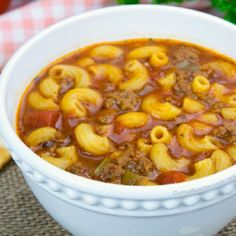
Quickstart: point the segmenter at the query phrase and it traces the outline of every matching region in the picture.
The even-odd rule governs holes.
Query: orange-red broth
[[[233,61],[215,52],[189,43],[171,40],[149,39],[136,39],[119,42],[103,43],[105,45],[112,45],[117,46],[123,50],[123,55],[118,58],[110,60],[95,60],[95,63],[108,63],[123,69],[127,61],[126,56],[131,50],[140,47],[154,45],[163,46],[167,48],[167,53],[169,60],[168,64],[160,67],[154,67],[149,64],[147,59],[139,59],[147,68],[149,75],[148,83],[140,90],[134,92],[142,99],[147,95],[153,93],[160,98],[161,101],[174,101],[175,105],[181,107],[185,96],[174,96],[174,90],[167,92],[163,91],[157,81],[166,75],[171,72],[176,72],[188,74],[190,84],[195,74],[207,75],[211,84],[215,82],[222,84],[228,89],[228,94],[231,94],[236,88],[236,78],[229,78],[219,71],[207,71],[201,67],[207,63],[212,61],[219,60],[225,61],[235,66]],[[45,111],[32,109],[27,101],[28,95],[33,91],[39,91],[39,83],[47,77],[49,69],[54,65],[59,64],[77,65],[78,60],[85,57],[89,57],[89,52],[98,45],[92,45],[72,53],[61,58],[54,62],[42,71],[32,82],[26,90],[23,96],[18,110],[17,123],[18,127],[17,131],[19,136],[23,140],[35,129],[46,126],[51,126],[56,128],[64,135],[65,139],[60,145],[56,144],[57,147],[69,145],[75,145],[79,158],[78,162],[66,169],[75,174],[102,181],[105,181],[98,176],[92,175],[104,158],[109,157],[111,153],[101,156],[94,156],[82,150],[75,137],[74,130],[77,125],[84,122],[97,126],[104,125],[98,119],[98,115],[103,111],[108,109],[101,106],[100,110],[95,109],[93,105],[83,104],[89,112],[86,118],[79,119],[70,117],[61,111]],[[190,114],[182,111],[181,115],[174,119],[169,121],[165,121],[153,118],[150,114],[148,123],[141,128],[128,129],[115,122],[110,122],[111,128],[107,135],[114,146],[114,150],[127,143],[133,144],[134,150],[137,150],[137,142],[138,138],[149,138],[151,129],[158,124],[167,127],[172,136],[170,143],[167,146],[172,158],[177,159],[184,156],[192,162],[186,167],[179,171],[170,171],[163,173],[157,169],[149,175],[145,172],[143,177],[138,171],[134,171],[142,177],[147,178],[153,183],[160,184],[165,184],[186,181],[188,177],[195,173],[194,163],[204,159],[210,157],[211,152],[205,152],[199,153],[190,151],[182,147],[178,142],[175,132],[179,124],[186,123],[192,125],[195,121],[199,121],[199,118],[205,111],[218,110],[207,103],[212,99],[211,91],[205,96],[199,99],[205,105],[205,109],[201,112]],[[90,73],[93,82],[90,88],[98,90],[105,99],[107,93],[111,93],[117,91],[117,87],[105,80],[96,78]],[[220,127],[225,123],[235,125],[235,120],[227,121],[217,112],[218,121],[217,125],[213,125],[209,128],[201,131],[195,130],[195,135],[202,136],[211,133],[216,127]],[[41,144],[35,147],[30,147],[34,152],[40,154],[51,149],[46,146]],[[122,173],[115,181],[107,179],[106,182],[125,184],[138,184],[133,182],[127,183],[122,183]],[[120,109],[115,108],[115,117],[126,112]],[[220,143],[223,150],[233,143]],[[198,55],[196,57],[187,55],[189,50]],[[59,96],[58,105],[65,93],[61,92]],[[140,111],[140,104],[135,107],[133,111]],[[123,173],[129,169],[128,163],[123,169]],[[148,154],[145,158],[149,159]]]

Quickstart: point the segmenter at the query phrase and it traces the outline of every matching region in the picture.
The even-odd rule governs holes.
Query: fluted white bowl
[[[103,183],[77,176],[59,169],[46,162],[35,154],[18,138],[15,128],[16,114],[20,99],[26,87],[37,73],[55,59],[78,48],[99,42],[145,37],[177,39],[198,44],[213,49],[236,59],[236,27],[230,23],[209,15],[194,11],[175,7],[139,5],[135,6],[114,7],[90,12],[67,19],[49,28],[29,41],[20,48],[10,60],[1,75],[0,84],[0,132],[15,161],[20,168],[30,188],[40,202],[53,218],[74,235],[85,236],[152,236],[161,235],[165,236],[190,235],[213,235],[222,228],[236,216],[236,165],[230,168],[214,175],[197,180],[184,183],[162,186],[126,186]]]

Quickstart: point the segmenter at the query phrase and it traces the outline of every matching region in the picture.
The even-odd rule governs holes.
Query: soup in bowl
[[[213,235],[235,217],[236,206],[235,201],[235,75],[236,35],[235,26],[222,20],[202,13],[173,7],[155,6],[131,6],[104,9],[77,16],[62,22],[48,29],[25,44],[11,59],[1,75],[0,88],[0,126],[1,134],[32,191],[46,210],[64,227],[74,235],[168,235]]]
[[[36,77],[26,91],[19,109],[17,122],[19,136],[31,149],[45,160],[60,168],[80,176],[111,183],[131,185],[154,185],[176,183],[204,177],[223,170],[233,165],[236,159],[236,66],[232,60],[200,47],[178,41],[154,39],[150,38],[111,43],[104,43],[82,49],[58,60]]]

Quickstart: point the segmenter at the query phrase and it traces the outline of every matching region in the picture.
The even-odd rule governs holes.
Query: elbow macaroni
[[[157,67],[162,66],[168,64],[169,59],[165,52],[166,50],[164,47],[160,46],[146,46],[138,48],[137,48],[131,51],[127,56],[128,59],[150,59],[149,61],[152,66]]]
[[[207,92],[210,88],[210,83],[208,79],[206,77],[202,76],[196,76],[193,80],[192,84],[192,88],[193,92],[198,93],[203,93]]]
[[[163,47],[159,46],[143,46],[145,47],[140,47],[135,49],[130,52],[129,53],[127,56],[128,59],[145,59],[149,58],[154,54],[161,52],[165,52],[167,50]]]
[[[199,122],[200,121],[192,121],[191,124],[192,128],[193,128],[195,133],[206,134],[208,134],[213,128],[213,127],[207,124]]]
[[[188,98],[184,98],[183,105],[183,110],[189,113],[196,113],[204,110],[204,106],[199,102],[195,100]]]
[[[150,62],[150,64],[154,67],[159,67],[167,65],[169,61],[169,59],[166,53],[164,52],[159,52],[157,53],[152,55],[149,62]]]
[[[223,170],[233,165],[232,164],[232,163],[228,154],[225,152],[221,150],[217,150],[213,152],[211,156],[211,159],[213,162],[214,163],[216,172],[222,171]]]
[[[171,89],[174,85],[176,81],[176,77],[175,73],[172,73],[168,74],[168,75],[164,77],[159,79],[157,82],[157,83],[161,85],[162,89],[166,91],[170,91]]]
[[[65,170],[66,169],[75,163],[79,160],[76,150],[77,149],[73,146],[68,146],[70,147],[62,147],[57,149],[56,152],[58,153],[59,157],[56,157],[50,156],[46,154],[42,154],[41,157],[41,158],[54,165],[60,168]]]
[[[190,162],[188,159],[182,158],[175,160],[169,155],[167,147],[162,143],[157,143],[153,145],[153,146],[150,153],[150,158],[154,163],[157,169],[164,172],[174,170],[183,170]]]
[[[225,98],[223,97],[225,93],[227,90],[225,86],[218,83],[214,83],[213,85],[212,83],[211,90],[211,91],[216,98],[221,101],[222,100]]]
[[[152,116],[157,119],[166,120],[171,120],[180,115],[181,111],[182,110],[168,102],[162,103],[160,103],[158,97],[154,94],[152,94],[147,96],[143,99],[143,101],[141,105],[141,109],[146,112]]]
[[[49,77],[45,79],[40,83],[39,88],[39,89],[41,93],[42,94],[46,97],[48,98],[52,98],[55,101],[57,101],[59,92],[60,90],[60,85],[52,78]]]
[[[158,125],[159,126],[155,126],[151,131],[150,136],[153,143],[167,143],[167,144],[169,143],[171,139],[171,135],[166,127]]]
[[[230,107],[226,108],[222,108],[221,110],[221,114],[223,117],[224,118],[228,120],[235,120],[236,118],[236,107]]]
[[[52,67],[49,72],[50,77],[54,78],[55,80],[59,81],[63,79],[69,78],[73,80],[74,80],[75,86],[73,87],[77,88],[88,87],[91,85],[91,79],[87,71],[84,69],[77,66],[60,64]]]
[[[58,110],[59,108],[58,104],[56,104],[52,98],[47,98],[43,97],[40,93],[34,91],[30,93],[28,97],[28,102],[32,109],[33,108],[39,110]]]
[[[83,57],[85,58],[82,58],[76,62],[77,65],[83,67],[87,67],[92,65],[96,63],[95,62],[92,58],[88,57]]]
[[[215,173],[223,170],[231,166],[232,164],[230,158],[227,153],[221,150],[215,150],[212,154],[210,158],[207,158],[201,161],[199,161],[194,165],[195,167],[195,174],[189,177],[188,179],[191,180],[201,178]]]
[[[123,76],[121,69],[115,66],[107,64],[97,64],[89,67],[89,70],[93,73],[96,78],[101,79],[108,79],[112,84],[116,85],[122,80]]]
[[[177,129],[177,138],[180,145],[188,150],[196,152],[203,152],[215,150],[217,149],[217,146],[212,143],[213,139],[212,137],[207,135],[203,137],[195,137],[193,130],[191,126],[187,124],[181,124]]]
[[[153,144],[150,144],[148,140],[143,138],[139,138],[137,142],[138,149],[143,152],[145,153],[149,153],[151,151],[152,145]]]
[[[207,176],[208,176],[215,173],[215,167],[213,161],[209,158],[207,158],[201,161],[197,161],[199,162],[195,163],[194,168],[195,166],[195,174],[189,177],[188,180],[192,180],[201,178]]]
[[[127,62],[125,66],[125,70],[128,75],[129,79],[126,81],[124,81],[119,84],[119,88],[122,90],[131,90],[131,91],[135,90],[139,90],[143,88],[147,83],[149,78],[148,72],[145,66],[138,61],[137,60],[134,60]]]
[[[101,107],[103,100],[100,94],[94,90],[87,88],[76,88],[78,89],[73,89],[66,93],[62,99],[61,102],[61,110],[67,114],[71,117],[76,117],[81,118],[86,116],[87,115],[87,111],[83,104],[83,102],[90,103],[97,107],[97,109]]]
[[[57,134],[57,130],[55,128],[49,127],[42,127],[44,128],[39,128],[33,131],[26,137],[25,142],[25,143],[31,147],[34,146],[36,146],[42,143],[53,140],[56,136]]]
[[[112,146],[110,142],[107,137],[103,137],[98,135],[95,133],[93,128],[92,125],[82,123],[78,125],[75,130],[75,135],[78,143],[81,148],[85,151],[94,155],[98,156],[103,155],[108,153],[112,150]]]
[[[236,162],[236,145],[232,145],[232,146],[227,147],[226,152],[227,150],[227,153],[231,159],[235,162]]]
[[[217,125],[219,122],[217,115],[215,113],[211,113],[207,112],[209,113],[205,113],[199,117],[199,121],[203,122],[207,124],[213,125]]]
[[[236,94],[232,94],[234,95],[225,96],[222,100],[222,101],[231,106],[236,107]]]
[[[144,126],[148,121],[148,115],[146,113],[142,112],[130,112],[123,114],[117,117],[115,122],[121,124],[127,128],[136,128]]]
[[[101,45],[94,48],[90,51],[90,56],[95,59],[98,60],[103,60],[114,59],[122,56],[123,52],[120,48],[115,46],[109,45]]]
[[[227,62],[218,60],[219,61],[213,61],[208,63],[206,66],[210,67],[212,69],[217,72],[221,73],[226,76],[229,78],[227,79],[235,79],[236,77],[236,70],[235,66],[234,66],[231,64]]]

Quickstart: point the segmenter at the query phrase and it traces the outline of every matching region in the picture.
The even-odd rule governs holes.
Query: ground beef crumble
[[[129,170],[140,175],[149,177],[151,179],[155,179],[157,175],[157,171],[153,163],[146,155],[146,154],[138,150],[134,144],[130,144],[126,143],[119,148],[119,150],[122,150],[120,155],[116,158],[120,166],[124,167]]]
[[[114,120],[117,114],[117,111],[114,109],[104,109],[106,110],[99,111],[97,115],[97,117],[98,121],[102,123],[103,124],[111,124]]]
[[[116,163],[108,163],[103,169],[99,177],[101,178],[99,179],[105,182],[118,183],[116,184],[121,183],[121,177],[124,172],[124,170]]]
[[[86,165],[80,161],[76,163],[67,169],[67,171],[71,172],[77,175],[83,176],[91,179],[95,179],[107,182],[118,184],[122,184],[122,177],[126,170],[129,170],[141,176],[146,177],[151,180],[155,180],[158,176],[158,172],[153,163],[146,155],[146,154],[138,150],[134,144],[126,143],[119,147],[116,151],[119,154],[110,156],[110,161],[103,167],[98,176],[95,176],[94,171],[97,168],[92,168]]]
[[[174,64],[179,63],[185,60],[193,64],[198,64],[200,60],[200,51],[198,49],[186,46],[182,46],[179,48],[173,53],[173,57],[172,59],[174,63]]]
[[[138,110],[141,101],[140,97],[133,92],[131,91],[114,91],[116,92],[111,92],[106,95],[105,107],[107,108],[111,108],[118,109],[124,111],[133,111]]]
[[[81,176],[92,179],[94,178],[94,168],[92,168],[89,166],[84,163],[86,162],[77,161],[79,162],[77,162],[69,167],[68,169],[67,167],[67,171],[68,171],[79,176]]]
[[[219,141],[223,144],[236,144],[236,127],[233,125],[229,124],[225,124],[222,126],[218,127],[214,129],[212,133],[215,137],[219,139]]]
[[[191,84],[190,84],[188,79],[186,77],[182,76],[181,77],[177,77],[177,80],[173,88],[173,90],[174,94],[178,97],[188,96],[192,94]]]
[[[67,78],[60,81],[60,94],[64,94],[65,93],[74,87],[74,81],[71,79]]]
[[[204,65],[200,67],[199,70],[198,70],[193,73],[193,77],[198,76],[200,75],[205,77],[211,80],[211,76],[212,78],[214,74],[214,72],[211,67],[207,65]]]
[[[216,113],[220,113],[221,109],[226,106],[225,105],[223,102],[219,101],[217,101],[216,97],[211,93],[204,93],[202,94],[198,94],[198,99],[200,99],[205,106],[206,108],[211,109],[211,111]]]
[[[187,71],[180,70],[176,72],[176,82],[173,87],[173,95],[171,96],[173,101],[178,100],[179,100],[182,98],[187,97],[195,99],[198,97],[193,93],[191,85],[193,77],[192,78],[192,73],[187,72]]]

